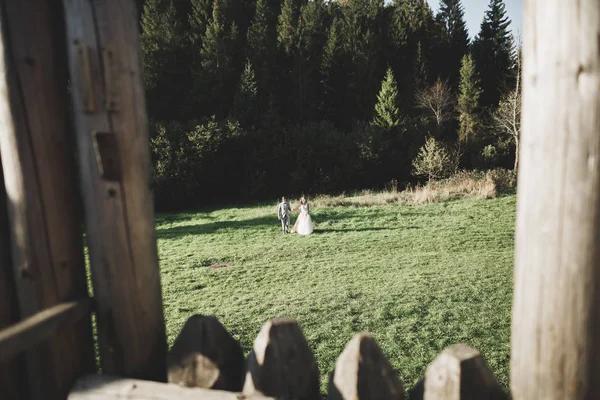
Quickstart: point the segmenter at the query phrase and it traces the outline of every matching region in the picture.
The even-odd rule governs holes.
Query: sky
[[[478,33],[480,29],[480,25],[483,19],[485,11],[487,10],[489,2],[488,0],[461,0],[465,11],[465,18],[470,36],[472,40]],[[523,0],[505,0],[507,14],[511,21],[511,27],[515,35],[521,32],[522,20],[522,4]],[[427,0],[432,9],[437,12],[439,4],[439,0]]]

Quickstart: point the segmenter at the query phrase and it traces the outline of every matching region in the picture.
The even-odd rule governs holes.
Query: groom
[[[281,222],[282,229],[282,233],[288,233],[290,221],[290,217],[291,207],[289,203],[284,196],[278,206],[278,218]]]

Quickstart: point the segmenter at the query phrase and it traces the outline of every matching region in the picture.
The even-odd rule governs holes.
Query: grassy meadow
[[[168,338],[170,345],[189,316],[196,314],[215,315],[241,343],[245,351],[249,351],[258,332],[268,318],[290,316],[299,322],[318,361],[323,391],[336,359],[355,332],[371,332],[407,387],[412,387],[423,375],[426,367],[444,347],[459,343],[466,343],[480,350],[499,381],[506,389],[508,381],[510,319],[512,291],[515,207],[516,197],[511,195],[490,199],[465,199],[431,204],[411,205],[331,206],[314,203],[311,211],[316,233],[307,237],[281,234],[274,205],[228,208],[202,212],[163,214],[157,216],[157,231]]]

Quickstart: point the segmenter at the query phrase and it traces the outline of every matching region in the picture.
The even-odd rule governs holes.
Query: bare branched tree
[[[441,80],[439,77],[431,87],[423,89],[417,91],[416,96],[416,103],[417,107],[428,110],[435,119],[438,130],[441,129],[442,125],[452,117],[454,106],[454,99],[450,88],[447,82]]]
[[[520,51],[517,54],[516,77],[516,87],[505,95],[501,100],[497,108],[492,114],[492,120],[494,131],[499,135],[507,136],[515,146],[515,157],[514,170],[516,171],[518,167],[519,157],[519,147],[521,128],[521,106],[522,102],[521,77],[521,60]]]

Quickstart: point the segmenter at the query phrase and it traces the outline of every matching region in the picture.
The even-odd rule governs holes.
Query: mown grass
[[[267,318],[290,316],[299,322],[319,363],[323,391],[336,359],[352,336],[359,331],[371,332],[408,388],[412,387],[423,375],[426,367],[444,347],[459,343],[466,343],[480,350],[499,381],[506,389],[508,379],[510,319],[512,284],[515,195],[486,200],[473,199],[422,205],[378,205],[367,207],[312,207],[316,233],[307,237],[281,234],[273,206],[231,208],[205,212],[162,214],[157,217],[157,232],[162,275],[163,296],[169,344],[173,341],[187,318],[194,314],[215,315],[240,342],[247,353],[251,348],[255,337]]]

